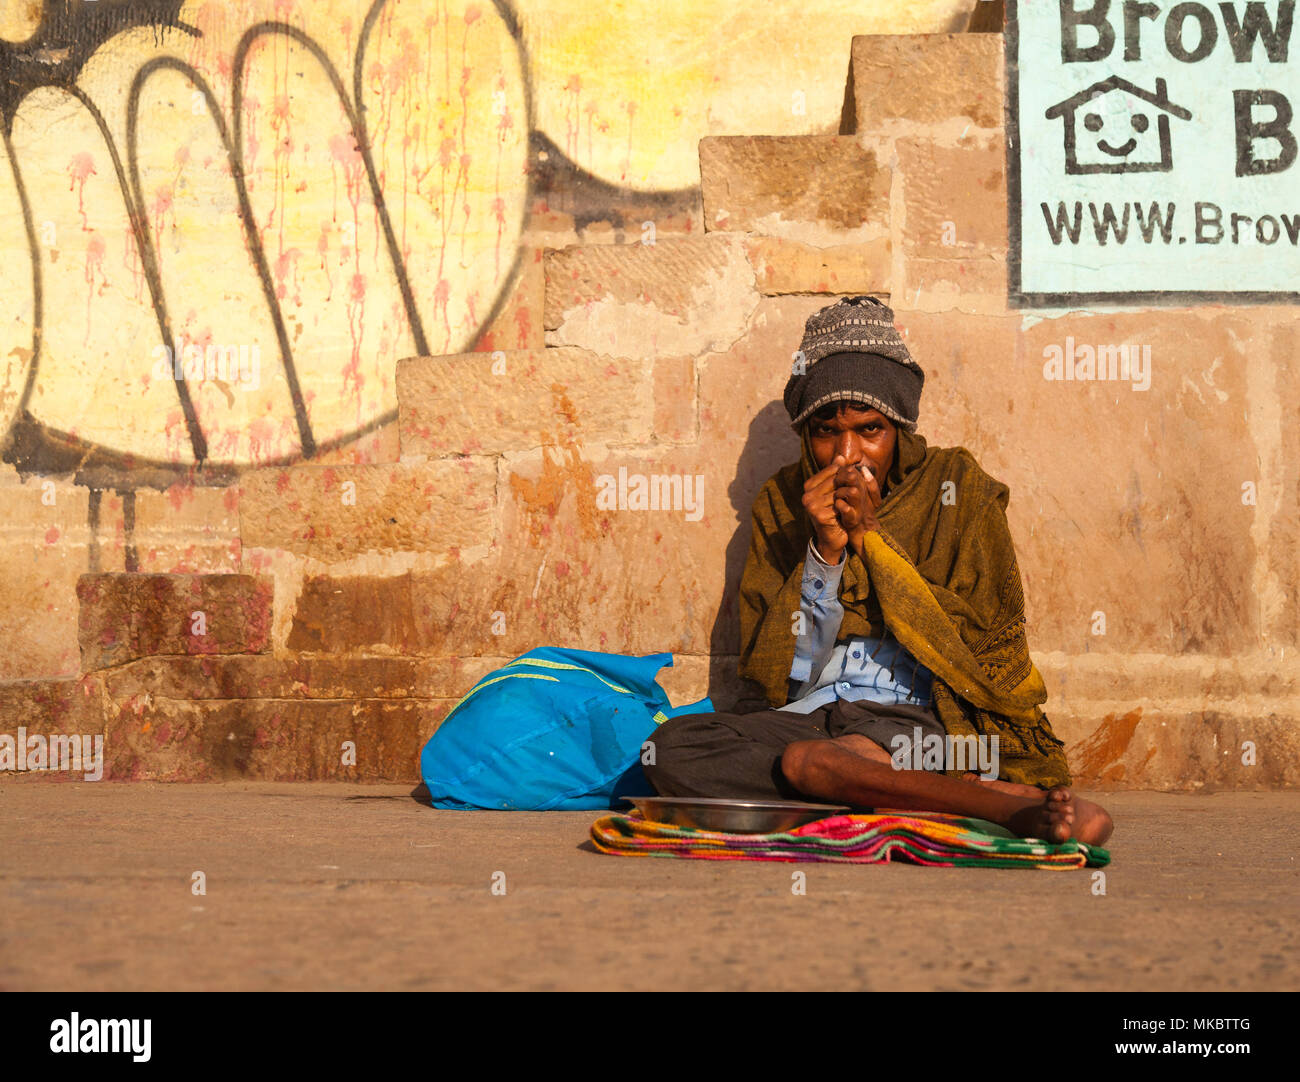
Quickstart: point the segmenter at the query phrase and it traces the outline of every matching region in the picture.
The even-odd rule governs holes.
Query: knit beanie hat
[[[784,403],[791,420],[791,427],[797,429],[813,413],[828,403],[839,401],[855,402],[874,408],[907,431],[915,431],[925,374],[913,359],[894,325],[894,311],[873,297],[859,296],[840,300],[809,317],[800,349],[803,372],[797,366],[785,388]]]

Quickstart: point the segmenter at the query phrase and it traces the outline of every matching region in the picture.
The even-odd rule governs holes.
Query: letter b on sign
[[[1290,129],[1294,113],[1289,100],[1282,94],[1272,90],[1234,90],[1236,141],[1236,173],[1237,177],[1271,174],[1286,171],[1295,163],[1297,156],[1297,139]],[[1257,157],[1256,142],[1260,140],[1273,140],[1281,147],[1275,157]],[[1255,120],[1254,106],[1272,107],[1273,116],[1265,121]]]
[[[1080,11],[1075,3],[1061,3],[1060,8],[1061,32],[1061,59],[1063,63],[1102,61],[1109,56],[1115,44],[1115,33],[1107,19],[1109,0],[1093,0],[1091,6]],[[1090,36],[1095,39],[1088,44],[1084,43]]]

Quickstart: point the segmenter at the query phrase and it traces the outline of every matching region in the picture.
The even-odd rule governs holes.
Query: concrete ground
[[[1103,896],[1095,895],[1093,872],[822,865],[618,858],[597,853],[585,839],[595,813],[439,812],[414,800],[410,786],[331,783],[73,784],[9,778],[0,781],[0,989],[438,989],[1227,990],[1300,988],[1300,877],[1294,838],[1300,792],[1232,793],[1204,796],[1124,792],[1097,796],[1118,822]],[[806,895],[792,894],[793,871],[806,874]],[[204,873],[206,895],[192,893],[195,872]],[[505,894],[491,893],[495,873],[504,873]]]

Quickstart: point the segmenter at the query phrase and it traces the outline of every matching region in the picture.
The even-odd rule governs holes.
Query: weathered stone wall
[[[677,656],[663,680],[677,703],[711,693],[721,707],[736,695],[736,592],[748,544],[750,503],[764,479],[798,454],[779,398],[807,315],[839,295],[866,292],[888,299],[927,378],[919,429],[933,444],[962,444],[1011,489],[1010,518],[1026,585],[1030,645],[1051,692],[1047,710],[1082,782],[1114,787],[1267,788],[1299,781],[1300,416],[1293,312],[1282,306],[1019,312],[1008,308],[1002,37],[978,34],[853,38],[851,98],[840,134],[707,136],[699,145],[701,230],[645,234],[546,250],[520,281],[518,299],[539,335],[462,354],[404,359],[395,365],[396,427],[363,461],[314,461],[243,471],[223,490],[180,485],[134,508],[158,528],[147,567],[239,572],[222,578],[95,575],[80,583],[80,678],[12,684],[2,694],[6,725],[106,734],[111,777],[414,777],[417,750],[449,707],[482,673],[538,644]],[[1046,381],[1043,351],[1067,341],[1151,346],[1151,385]],[[600,497],[622,474],[690,478],[680,510],[616,510]],[[64,531],[82,530],[85,490],[56,486]],[[32,502],[30,521],[40,521],[38,490],[10,485]],[[356,741],[357,765],[341,765],[338,747]],[[228,552],[216,567],[185,553]]]

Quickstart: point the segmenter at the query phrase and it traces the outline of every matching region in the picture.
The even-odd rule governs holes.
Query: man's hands
[[[832,564],[837,564],[845,548],[850,546],[861,555],[862,541],[866,533],[880,528],[875,513],[883,502],[878,483],[866,461],[849,465],[841,453],[826,467],[806,482],[803,504],[813,523],[816,546],[822,557]]]

